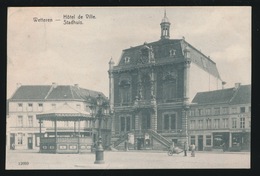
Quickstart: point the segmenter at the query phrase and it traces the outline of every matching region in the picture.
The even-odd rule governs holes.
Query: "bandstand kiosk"
[[[90,113],[89,113],[85,111],[81,111],[73,108],[66,103],[65,103],[60,107],[51,111],[40,114],[37,114],[36,117],[39,121],[40,127],[40,153],[80,153],[91,152],[92,141],[92,137],[91,136],[87,136],[81,137],[80,130],[80,122],[83,121],[91,121],[94,119],[93,118]],[[58,136],[57,133],[57,122],[59,121],[73,121],[74,123],[74,134],[69,137]],[[48,137],[50,136],[45,137],[42,133],[42,122],[45,121],[50,121],[54,122],[54,137]],[[76,122],[78,122],[78,129],[76,132]]]

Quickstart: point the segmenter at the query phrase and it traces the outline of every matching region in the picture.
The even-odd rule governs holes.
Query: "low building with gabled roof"
[[[234,151],[233,150],[250,150],[251,116],[251,85],[241,85],[240,83],[236,83],[234,88],[230,88],[212,91],[202,92],[197,93],[192,102],[190,106],[190,112],[188,120],[189,128],[189,142],[196,145],[199,151],[217,149]]]
[[[15,92],[7,101],[8,113],[7,111],[8,116],[7,121],[8,125],[7,134],[7,148],[12,149],[38,149],[40,145],[40,135],[39,122],[35,115],[39,114],[45,114],[49,112],[57,110],[65,104],[79,112],[83,112],[90,113],[90,107],[99,95],[108,102],[108,100],[102,92],[95,91],[79,87],[78,84],[72,85],[59,85],[56,83],[52,83],[52,85],[23,85],[19,84]],[[97,122],[94,123],[92,119],[80,122],[75,122],[68,118],[63,121],[60,118],[57,126],[58,136],[70,136],[75,135],[75,131],[78,127],[78,123],[80,123],[80,136],[90,137],[94,143],[98,137]],[[42,134],[46,136],[54,136],[54,124],[50,121],[44,121],[42,124]],[[106,125],[103,125],[104,137],[103,136],[104,145],[107,146],[110,144],[110,138],[109,134],[110,128],[108,124],[111,122],[106,122]]]

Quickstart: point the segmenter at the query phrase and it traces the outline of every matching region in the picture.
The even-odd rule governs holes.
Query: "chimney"
[[[239,88],[241,84],[242,83],[235,83],[235,90]]]
[[[79,88],[79,84],[75,84],[73,85],[77,88]]]
[[[52,87],[55,88],[57,87],[57,83],[56,82],[52,82]]]
[[[224,85],[227,83],[224,81],[222,81],[222,89],[224,89]]]
[[[20,87],[21,87],[22,84],[20,83],[16,83],[17,89]]]

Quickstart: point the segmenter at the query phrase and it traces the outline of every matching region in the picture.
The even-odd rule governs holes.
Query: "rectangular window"
[[[191,144],[195,144],[195,136],[191,136],[190,139],[191,137]]]
[[[22,103],[18,103],[17,111],[23,111],[23,104]]]
[[[52,104],[52,109],[56,109],[56,104]]]
[[[214,115],[219,115],[220,113],[220,108],[214,108]]]
[[[207,127],[207,129],[211,129],[211,122],[212,124],[211,119],[207,119],[206,121]]]
[[[164,116],[164,128],[165,130],[169,130],[169,115],[167,114],[165,115]]]
[[[22,133],[18,133],[17,135],[18,141],[18,145],[22,145],[23,143],[23,134]]]
[[[232,108],[232,113],[235,114],[237,113],[237,108]]]
[[[40,145],[40,138],[39,134],[36,134],[35,137],[35,144],[38,148]]]
[[[29,127],[33,127],[33,116],[28,116],[28,125]]]
[[[23,116],[18,116],[18,126],[21,127],[23,126]]]
[[[120,117],[121,125],[121,131],[125,131],[125,117]]]
[[[198,127],[199,129],[203,129],[203,120],[198,120]]]
[[[223,107],[222,110],[222,114],[228,114],[228,107]]]
[[[219,127],[220,119],[214,119],[213,127],[216,129],[220,128]]]
[[[135,129],[135,116],[132,116],[132,129]]]
[[[199,109],[196,109],[195,114],[195,116],[199,116]]]
[[[240,107],[240,113],[245,113],[245,107]]]
[[[126,131],[130,131],[130,123],[131,125],[130,121],[130,117],[128,117],[130,116],[126,117]]]
[[[206,145],[209,146],[211,145],[211,135],[206,135]]]
[[[211,110],[212,109],[208,108],[206,110],[206,115],[211,115]]]
[[[81,109],[81,105],[80,104],[76,104],[76,108],[80,110]]]
[[[191,120],[190,123],[190,129],[195,129],[195,120]]]
[[[195,116],[195,110],[193,109],[191,110],[190,111],[190,116]]]
[[[28,111],[33,111],[33,104],[32,103],[28,103]]]
[[[171,117],[170,122],[172,131],[173,130],[177,129],[176,128],[176,115],[175,114],[171,114],[170,117]]]
[[[240,128],[245,128],[245,118],[240,118]]]
[[[204,115],[203,109],[198,109],[198,115],[200,116]]]
[[[38,103],[38,111],[43,111],[43,103]]]
[[[223,128],[228,128],[228,118],[224,118],[223,121]]]

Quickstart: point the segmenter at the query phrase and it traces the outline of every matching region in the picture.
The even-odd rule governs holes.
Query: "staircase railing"
[[[172,144],[173,143],[161,135],[159,134],[155,131],[150,129],[150,130],[147,131],[162,144],[168,147],[170,147]]]
[[[116,147],[121,143],[128,138],[128,133],[130,132],[127,132],[117,140],[114,142],[113,147]]]

